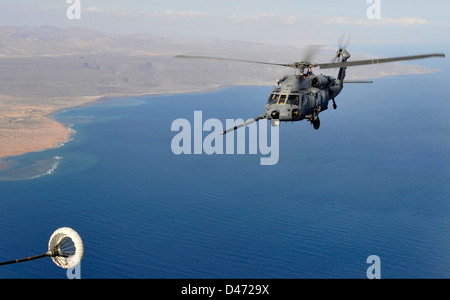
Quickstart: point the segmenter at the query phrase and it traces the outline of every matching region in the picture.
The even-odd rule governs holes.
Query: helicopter
[[[327,109],[330,99],[335,110],[337,106],[335,99],[340,93],[344,87],[344,83],[372,83],[372,81],[355,81],[345,80],[346,72],[347,67],[376,64],[400,61],[413,60],[434,57],[445,57],[444,53],[438,53],[365,60],[347,61],[351,56],[346,46],[339,46],[333,62],[329,63],[312,63],[308,61],[304,61],[285,64],[247,60],[202,56],[176,55],[177,58],[200,59],[218,60],[279,66],[296,69],[296,75],[286,75],[276,81],[278,86],[271,92],[265,105],[264,114],[249,120],[237,126],[226,130],[221,133],[223,135],[253,123],[262,119],[266,119],[270,120],[272,126],[279,126],[281,122],[291,122],[305,120],[309,121],[313,125],[314,129],[318,130],[320,126],[319,114]],[[338,74],[336,78],[328,75],[317,75],[313,73],[312,68],[328,69],[339,68]]]

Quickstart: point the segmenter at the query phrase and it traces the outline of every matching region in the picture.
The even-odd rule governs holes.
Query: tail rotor
[[[341,57],[345,59],[346,59],[349,57],[349,53],[348,53],[347,49],[350,43],[351,38],[349,35],[345,41],[345,34],[344,34],[339,38],[338,43],[338,49],[336,53],[336,55],[331,62],[334,63],[338,62]],[[348,57],[345,56],[347,56],[348,54]]]

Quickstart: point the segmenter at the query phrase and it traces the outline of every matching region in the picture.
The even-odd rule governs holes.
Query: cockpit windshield
[[[272,93],[269,97],[268,102],[267,100],[267,104],[276,104],[278,100],[279,96],[279,94]]]
[[[273,104],[286,105],[284,104],[293,105],[300,105],[301,94],[285,94],[271,93],[268,99],[267,104]]]

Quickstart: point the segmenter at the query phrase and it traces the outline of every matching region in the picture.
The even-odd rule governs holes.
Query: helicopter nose
[[[272,111],[271,115],[272,119],[279,119],[280,114],[279,111],[275,110],[273,111]]]

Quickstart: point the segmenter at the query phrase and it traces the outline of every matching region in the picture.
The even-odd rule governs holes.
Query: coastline
[[[96,103],[109,101],[120,98],[131,98],[155,95],[190,94],[195,93],[205,93],[214,91],[226,87],[223,85],[208,86],[210,87],[196,88],[177,89],[171,92],[163,91],[149,91],[144,93],[130,94],[132,93],[122,94],[112,94],[93,96],[66,98],[74,100],[74,105],[70,106],[47,108],[45,114],[34,116],[40,119],[39,128],[35,126],[27,126],[16,131],[12,130],[5,134],[0,133],[0,145],[7,145],[0,148],[0,171],[8,169],[8,164],[4,160],[29,153],[42,151],[57,148],[71,140],[74,131],[52,117],[65,110],[88,106]],[[80,98],[85,99],[80,101]]]

